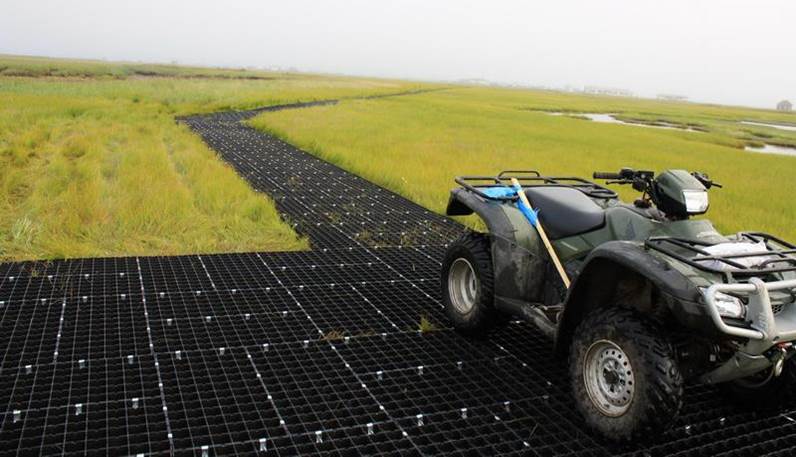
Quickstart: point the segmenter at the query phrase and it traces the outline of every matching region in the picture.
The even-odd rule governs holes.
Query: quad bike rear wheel
[[[626,441],[641,437],[645,433],[660,431],[670,426],[680,410],[683,392],[683,379],[678,367],[672,346],[655,324],[631,311],[617,308],[600,308],[589,313],[577,328],[570,349],[569,366],[574,397],[578,408],[589,426],[603,436],[616,441]]]
[[[456,329],[471,335],[483,334],[493,326],[497,317],[494,309],[493,272],[489,237],[485,233],[467,232],[449,246],[442,266],[441,277],[441,292],[446,313]]]

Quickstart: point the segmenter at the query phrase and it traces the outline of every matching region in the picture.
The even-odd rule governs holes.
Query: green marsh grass
[[[625,166],[641,169],[681,168],[706,172],[726,187],[711,192],[711,206],[708,216],[721,231],[762,230],[790,239],[796,239],[796,206],[794,202],[796,158],[747,152],[742,149],[749,131],[781,136],[785,142],[796,140],[792,132],[775,132],[736,125],[742,118],[784,122],[796,117],[764,110],[607,97],[590,97],[542,91],[472,88],[460,88],[437,92],[383,99],[347,101],[340,104],[303,110],[265,113],[250,121],[255,126],[273,133],[325,159],[399,193],[435,211],[444,212],[454,176],[466,174],[492,174],[505,169],[535,169],[550,175],[590,177],[593,171],[615,171]],[[691,132],[602,123],[562,116],[551,116],[543,111],[594,113],[608,112],[705,126],[708,132]],[[627,201],[638,195],[629,188],[616,188]],[[467,223],[478,225],[472,217]]]

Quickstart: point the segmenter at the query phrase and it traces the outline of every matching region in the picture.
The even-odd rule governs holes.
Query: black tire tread
[[[617,307],[607,307],[591,312],[577,328],[570,350],[570,371],[574,395],[580,411],[592,429],[615,441],[628,441],[642,438],[661,431],[671,426],[681,409],[684,386],[684,380],[677,363],[671,343],[666,339],[658,325],[635,312]],[[626,343],[621,346],[627,353],[631,345],[636,356],[628,354],[634,364],[637,392],[630,409],[621,417],[622,421],[604,416],[595,409],[590,410],[591,401],[582,382],[581,360],[578,352],[585,353],[592,341],[599,338],[610,339],[612,334]],[[640,377],[645,380],[639,384]]]
[[[483,335],[492,329],[497,320],[497,314],[494,308],[494,278],[489,235],[483,233],[468,231],[462,235],[448,247],[441,271],[441,291],[446,313],[456,329],[464,333],[475,336]],[[470,315],[463,316],[450,304],[447,289],[447,279],[449,269],[454,260],[465,255],[476,270],[479,281],[479,294],[477,303]]]

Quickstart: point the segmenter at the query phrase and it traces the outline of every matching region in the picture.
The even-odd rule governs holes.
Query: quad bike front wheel
[[[578,408],[589,426],[606,438],[617,441],[625,441],[637,438],[646,433],[661,431],[671,425],[678,413],[682,403],[683,381],[674,354],[673,348],[655,324],[631,311],[615,308],[600,308],[587,315],[576,330],[570,349],[569,366],[574,397]]]
[[[497,316],[493,306],[493,269],[488,235],[469,231],[449,246],[442,266],[441,277],[441,292],[446,313],[456,329],[469,334],[482,334],[491,328]]]

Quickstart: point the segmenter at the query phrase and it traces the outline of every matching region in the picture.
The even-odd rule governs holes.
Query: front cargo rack
[[[724,255],[713,255],[702,248],[716,244],[705,241],[674,237],[652,237],[645,242],[645,247],[662,253],[688,265],[703,271],[727,276],[748,277],[779,273],[796,271],[796,247],[792,244],[768,234],[760,232],[742,232],[738,234],[740,240],[745,240],[757,243],[763,242],[768,250],[761,252]],[[739,260],[760,257],[770,257],[755,266],[749,266],[744,264]],[[717,264],[723,264],[721,268],[712,265]]]
[[[619,198],[616,192],[591,181],[576,177],[543,176],[537,170],[505,170],[494,176],[460,176],[455,178],[456,182],[464,188],[475,193],[483,198],[491,200],[510,200],[517,197],[503,197],[490,195],[478,190],[485,188],[511,186],[511,178],[516,178],[523,187],[539,187],[543,186],[554,187],[569,187],[580,191],[592,198],[610,199]]]

